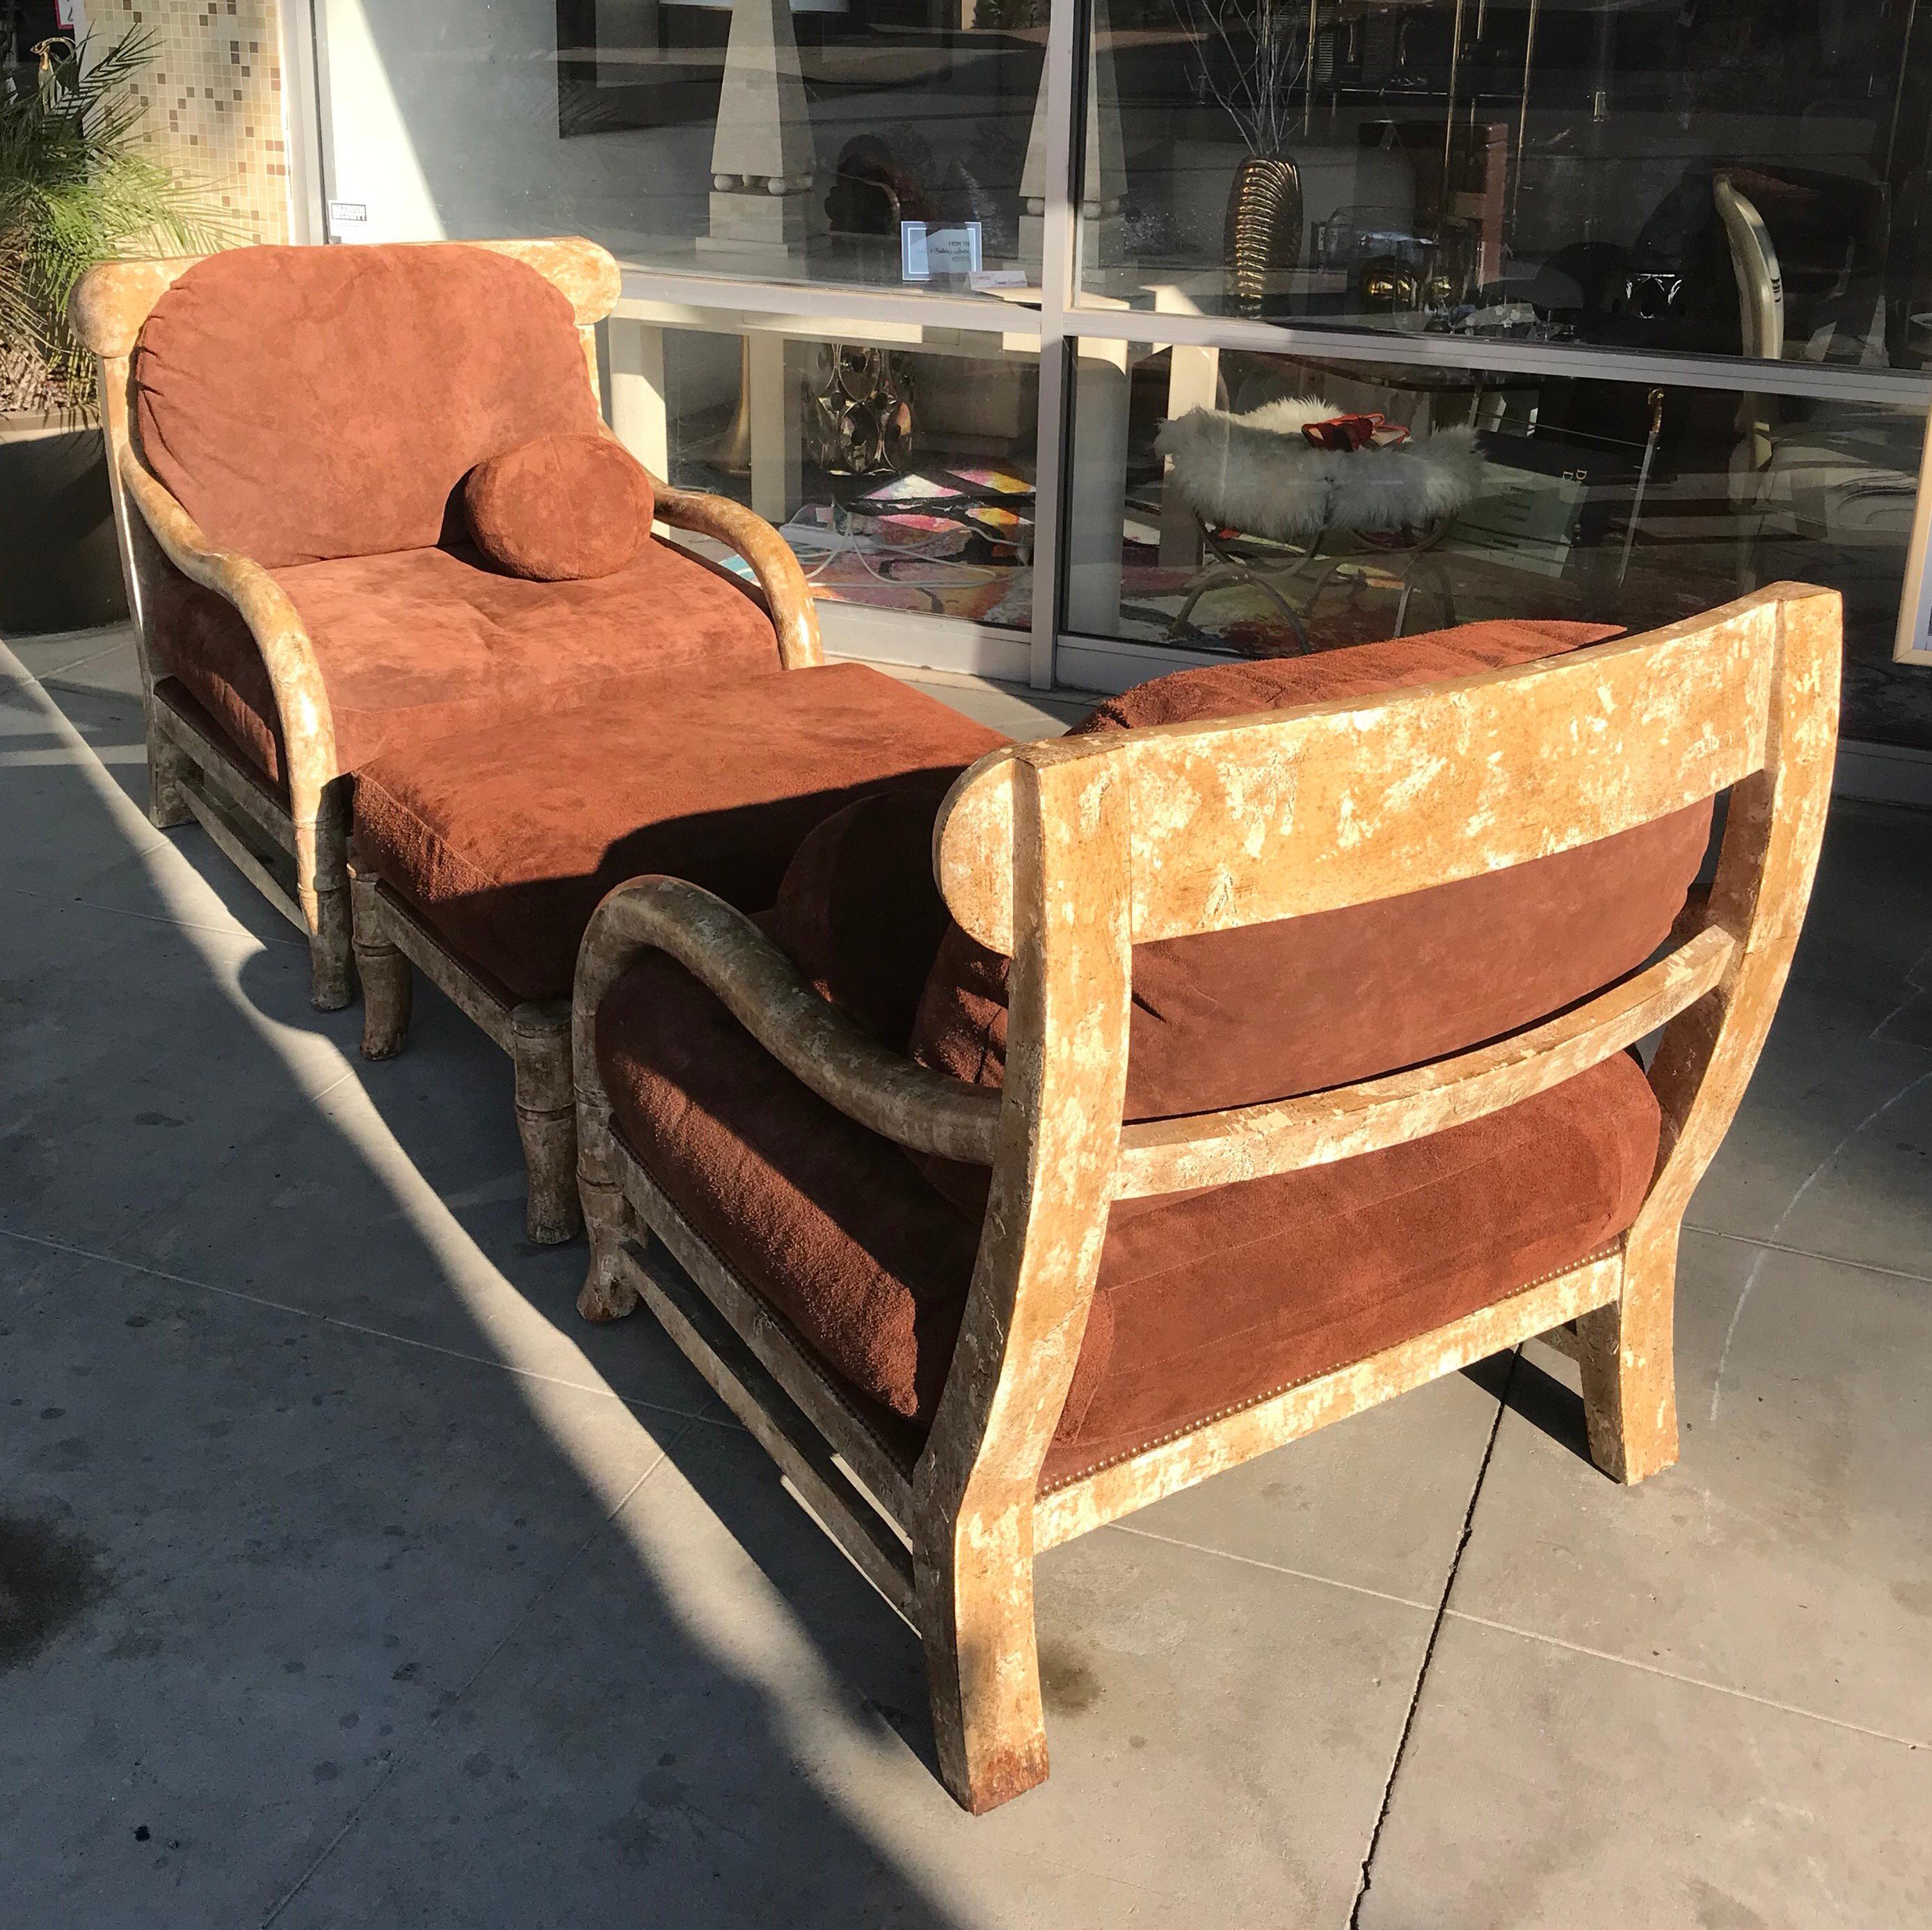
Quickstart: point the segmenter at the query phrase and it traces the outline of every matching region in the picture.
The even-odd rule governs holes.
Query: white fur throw
[[[1242,415],[1198,407],[1164,425],[1156,449],[1173,460],[1171,480],[1186,504],[1212,525],[1282,541],[1304,538],[1324,530],[1388,532],[1426,527],[1462,509],[1480,490],[1484,459],[1470,427],[1450,428],[1387,447],[1340,452],[1317,449],[1302,437],[1302,427],[1342,413],[1321,398],[1278,399]]]

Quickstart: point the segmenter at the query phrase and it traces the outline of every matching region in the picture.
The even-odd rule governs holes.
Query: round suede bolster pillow
[[[619,443],[601,435],[570,434],[541,437],[480,464],[470,473],[463,487],[466,511],[477,545],[496,566],[517,576],[538,581],[570,581],[608,575],[630,561],[650,532],[654,500],[648,474]]]

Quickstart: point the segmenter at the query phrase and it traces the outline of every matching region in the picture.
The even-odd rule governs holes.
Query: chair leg
[[[1623,1290],[1618,1301],[1579,1317],[1576,1324],[1588,1442],[1592,1460],[1612,1480],[1632,1484],[1673,1466],[1679,1455],[1673,1353],[1674,1296],[1678,1232],[1674,1226],[1667,1233],[1632,1242],[1625,1255]]]
[[[568,1006],[532,1001],[516,1007],[511,1014],[518,1124],[526,1159],[528,1181],[526,1228],[528,1238],[536,1244],[561,1244],[574,1238],[584,1226],[577,1184],[577,1138]]]
[[[397,1056],[406,1046],[412,1008],[413,971],[408,958],[386,936],[382,909],[374,881],[359,877],[352,881],[352,946],[356,970],[362,984],[364,1016],[361,1050],[363,1057],[376,1061]]]
[[[590,1322],[606,1322],[624,1318],[634,1310],[640,1297],[620,1262],[620,1244],[633,1229],[633,1216],[616,1171],[607,1117],[599,1117],[599,1103],[594,1095],[580,1094],[578,1115],[578,1187],[590,1252],[585,1280],[576,1303],[580,1316]]]
[[[151,788],[147,812],[151,823],[159,830],[175,828],[190,821],[191,815],[180,781],[192,768],[185,753],[159,731],[151,720],[148,725],[146,749]]]
[[[578,1312],[585,1319],[601,1324],[625,1318],[636,1309],[640,1296],[624,1271],[619,1249],[632,1227],[630,1211],[620,1188],[593,1187],[584,1182],[580,1168],[580,1199],[590,1250],[585,1280],[577,1301]]]
[[[1393,640],[1400,640],[1405,635],[1408,615],[1414,588],[1412,574],[1404,577],[1399,599],[1396,619],[1392,635]]]
[[[970,1814],[982,1814],[1043,1781],[1048,1771],[1034,1622],[1030,1550],[1022,1549],[1017,1519],[941,1527],[929,1548],[922,1535],[916,1545],[918,1604],[940,1776],[950,1793]]]
[[[1281,593],[1258,573],[1250,572],[1244,581],[1270,599],[1281,612],[1301,654],[1310,654],[1312,647],[1301,615]],[[1318,596],[1321,584],[1318,584],[1316,594]]]
[[[314,820],[296,821],[293,826],[298,901],[310,932],[312,970],[311,1002],[316,1009],[327,1011],[343,1009],[353,1001],[355,981],[349,901],[346,833],[338,812],[326,806]]]

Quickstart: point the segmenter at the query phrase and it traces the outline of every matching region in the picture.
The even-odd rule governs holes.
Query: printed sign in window
[[[919,221],[901,223],[903,280],[920,282],[938,278],[965,278],[980,271],[982,266],[982,224],[976,221],[950,226],[934,226]]]

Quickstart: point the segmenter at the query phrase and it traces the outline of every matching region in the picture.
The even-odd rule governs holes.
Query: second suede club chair
[[[722,498],[656,485],[656,519],[715,539],[748,565],[752,583],[673,545],[645,542],[622,568],[582,581],[533,581],[493,566],[467,541],[458,488],[476,467],[545,437],[602,437],[595,330],[621,291],[614,258],[590,242],[568,239],[350,248],[242,248],[213,256],[108,263],[83,277],[70,305],[76,335],[96,356],[115,512],[143,685],[152,821],[164,827],[194,821],[310,941],[315,1005],[338,1009],[354,996],[346,852],[354,773],[376,751],[480,719],[535,714],[574,691],[603,690],[680,663],[725,683],[819,661],[810,593],[789,550],[761,518]]]
[[[1583,626],[1497,626],[1289,661],[1186,670],[1114,699],[1064,739],[990,752],[940,798],[904,790],[838,813],[802,846],[770,917],[755,923],[681,878],[639,878],[606,899],[586,935],[574,1005],[582,1187],[592,1250],[580,1310],[610,1319],[644,1301],[785,1472],[820,1522],[923,1640],[941,1776],[974,1812],[1013,1798],[1047,1774],[1032,1578],[1037,1555],[1180,1488],[1472,1361],[1541,1335],[1580,1361],[1590,1455],[1613,1480],[1641,1481],[1677,1457],[1672,1328],[1678,1232],[1688,1200],[1733,1117],[1780,995],[1814,872],[1830,789],[1842,632],[1837,596],[1787,584],[1647,637],[1597,642]],[[1729,810],[1708,899],[1693,893],[1719,794]],[[1662,1028],[1647,1068],[1632,1049]]]

